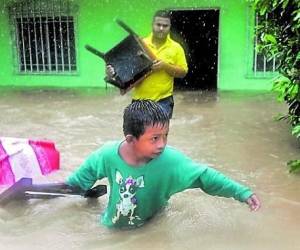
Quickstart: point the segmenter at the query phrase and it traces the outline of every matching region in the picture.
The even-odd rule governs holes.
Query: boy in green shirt
[[[200,188],[207,194],[233,198],[239,201],[247,203],[252,211],[259,210],[260,202],[256,195],[248,188],[228,178],[212,168],[195,162],[176,149],[166,145],[169,128],[169,117],[158,103],[148,100],[138,100],[125,108],[123,119],[123,129],[125,140],[118,142],[110,142],[105,144],[99,149],[90,155],[86,160],[67,180],[68,185],[77,186],[85,190],[92,187],[96,181],[106,177],[109,181],[110,189],[109,201],[101,220],[105,226],[119,228],[129,228],[141,226],[159,210],[166,205],[170,197],[174,194],[190,188]]]

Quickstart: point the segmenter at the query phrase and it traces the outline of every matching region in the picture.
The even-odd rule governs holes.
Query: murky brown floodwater
[[[296,141],[290,134],[287,123],[273,121],[273,117],[279,112],[285,112],[285,105],[278,104],[270,93],[245,93],[221,92],[216,96],[212,94],[200,94],[196,92],[182,92],[175,95],[176,104],[169,137],[169,144],[179,148],[195,159],[215,166],[219,170],[237,180],[250,185],[261,198],[263,206],[259,212],[255,213],[250,212],[246,205],[227,199],[208,196],[197,190],[189,191],[176,195],[172,198],[168,207],[145,226],[134,231],[116,231],[107,229],[98,223],[98,214],[102,212],[106,204],[107,196],[100,198],[95,204],[88,204],[84,198],[61,198],[50,200],[32,200],[28,203],[11,203],[6,207],[0,209],[0,249],[10,250],[77,249],[83,250],[98,249],[120,249],[124,250],[159,249],[180,250],[184,249],[237,250],[285,250],[300,249],[300,175],[289,174],[285,164],[290,159],[299,159],[299,146]],[[18,90],[10,91],[2,89],[0,93],[0,136],[4,136],[54,140],[61,153],[61,170],[49,177],[49,181],[62,181],[89,153],[108,140],[122,138],[121,124],[122,110],[131,101],[129,96],[120,97],[116,92],[103,93],[93,90],[81,92],[70,91],[22,91]]]

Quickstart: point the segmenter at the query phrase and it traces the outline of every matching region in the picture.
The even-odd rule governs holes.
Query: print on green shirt
[[[128,217],[128,224],[131,225],[135,225],[134,220],[141,220],[139,216],[135,214],[135,210],[137,207],[138,201],[136,197],[136,192],[137,192],[139,188],[143,188],[144,186],[144,178],[145,177],[141,176],[136,179],[135,179],[130,176],[126,178],[126,179],[122,177],[121,173],[118,171],[116,171],[116,181],[119,185],[119,197],[120,199],[116,206],[116,214],[112,219],[113,224],[115,224],[120,218],[120,216],[123,216]]]

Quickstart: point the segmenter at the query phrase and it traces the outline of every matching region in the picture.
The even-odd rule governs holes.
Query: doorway
[[[189,71],[185,78],[181,79],[175,79],[174,84],[175,89],[188,90],[217,90],[218,72],[218,60],[219,14],[219,9],[205,9],[203,10],[171,10],[171,20],[172,24],[171,29],[171,37],[182,45],[186,53],[186,55]]]

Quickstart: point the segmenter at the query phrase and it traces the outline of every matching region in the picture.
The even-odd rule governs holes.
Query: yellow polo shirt
[[[174,77],[170,76],[165,70],[160,70],[152,73],[133,89],[133,94],[132,98],[135,100],[142,99],[149,99],[155,101],[171,96],[173,93]],[[144,39],[144,41],[149,47],[157,57],[157,59],[180,67],[187,71],[188,69],[184,51],[180,44],[172,40],[168,35],[166,42],[158,50],[152,42],[152,32],[149,36]]]

